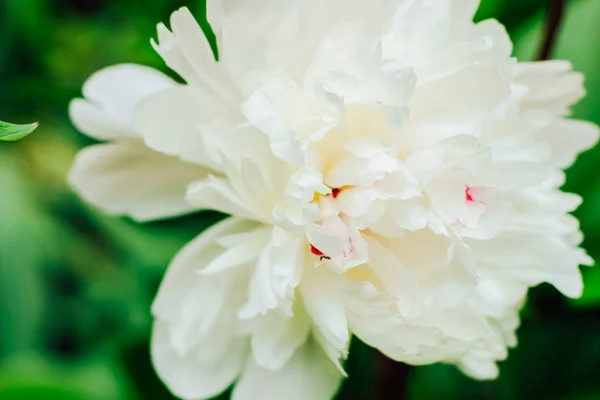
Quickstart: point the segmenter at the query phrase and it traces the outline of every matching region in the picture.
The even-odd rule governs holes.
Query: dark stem
[[[538,56],[538,60],[546,60],[550,58],[564,14],[567,1],[565,0],[550,0],[550,5],[547,17],[545,31],[545,36]]]
[[[376,350],[374,355],[375,383],[375,392],[372,400],[404,400],[408,399],[408,380],[410,368],[407,364],[394,361]]]

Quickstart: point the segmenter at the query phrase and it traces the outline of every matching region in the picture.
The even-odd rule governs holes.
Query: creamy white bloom
[[[193,181],[207,176],[208,168],[185,163],[176,158],[163,155],[148,148],[133,126],[133,110],[138,101],[154,93],[176,86],[175,82],[164,74],[147,67],[136,65],[121,65],[107,68],[93,75],[84,85],[83,92],[86,99],[75,99],[70,104],[70,117],[78,129],[94,139],[111,142],[90,146],[78,154],[69,177],[70,182],[87,201],[112,213],[127,214],[140,221],[144,221],[187,213],[195,209],[184,198],[187,186]]]
[[[179,85],[159,73],[137,66],[116,66],[91,77],[83,90],[88,101],[75,100],[70,111],[75,124],[84,132],[112,143],[92,146],[78,155],[70,180],[85,199],[106,210],[144,220],[204,209],[219,210],[231,216],[197,237],[177,255],[167,273],[154,304],[153,361],[159,374],[175,395],[187,399],[208,399],[236,382],[232,395],[235,400],[265,399],[326,400],[335,397],[352,334],[396,360],[414,364],[449,362],[475,378],[488,379],[498,375],[496,364],[516,342],[515,332],[528,287],[549,281],[567,296],[578,297],[583,289],[578,265],[593,263],[581,248],[578,221],[568,214],[578,206],[580,197],[562,192],[563,172],[580,152],[594,145],[599,134],[595,125],[566,118],[570,106],[583,95],[582,77],[566,62],[519,63],[511,57],[512,45],[503,27],[495,21],[471,22],[478,0],[284,0],[208,0],[208,18],[217,36],[219,59],[216,63],[204,33],[186,8],[174,12],[169,29],[160,23],[155,50],[187,83]]]

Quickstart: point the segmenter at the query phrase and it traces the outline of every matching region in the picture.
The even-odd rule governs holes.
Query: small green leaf
[[[8,123],[6,122],[0,121],[0,141],[15,141],[19,140],[33,132],[40,124],[37,122],[31,124],[27,124],[21,125]]]

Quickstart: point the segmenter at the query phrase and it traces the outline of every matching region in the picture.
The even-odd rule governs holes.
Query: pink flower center
[[[311,244],[310,247],[311,253],[317,256],[323,256],[323,252],[322,252],[315,247]]]
[[[471,190],[471,188],[467,186],[465,190],[465,193],[466,201],[470,202],[474,202],[474,200],[470,192]]]

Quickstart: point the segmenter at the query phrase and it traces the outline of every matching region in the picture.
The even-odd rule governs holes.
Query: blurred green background
[[[200,214],[175,221],[138,225],[126,219],[109,217],[81,203],[65,184],[65,177],[76,150],[92,141],[76,132],[69,122],[67,112],[68,100],[79,95],[83,82],[93,72],[107,65],[132,61],[167,70],[148,44],[158,21],[167,21],[171,11],[185,4],[201,19],[204,1],[145,0],[0,0],[0,119],[20,123],[42,121],[38,132],[17,143],[0,143],[0,400],[30,399],[101,400],[172,398],[152,371],[148,351],[150,324],[149,306],[170,258],[184,243],[216,219],[213,214]],[[532,290],[519,333],[520,344],[501,365],[500,379],[482,383],[465,378],[451,366],[438,365],[408,369],[407,399],[600,399],[600,269],[585,268],[585,295],[579,300],[566,300],[546,285]],[[576,69],[585,73],[588,97],[575,108],[574,116],[600,123],[600,0],[570,0],[553,57],[571,60]],[[534,60],[540,45],[548,0],[483,0],[477,19],[496,18],[506,25],[515,43],[515,54],[522,60]],[[586,199],[577,213],[586,237],[584,245],[593,257],[600,260],[600,147],[583,155],[569,171],[566,189],[580,194]],[[359,342],[354,344],[348,364],[350,377],[338,398],[344,400],[369,400],[375,375],[372,355]]]

